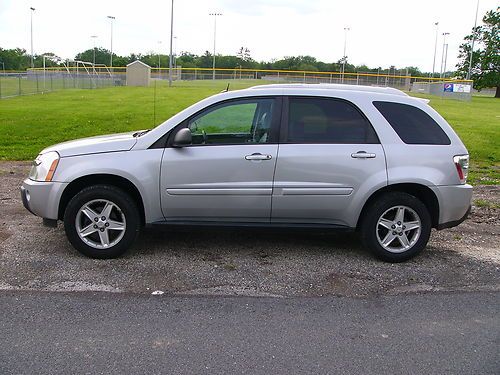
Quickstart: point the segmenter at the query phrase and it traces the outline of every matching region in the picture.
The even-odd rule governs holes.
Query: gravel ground
[[[433,233],[427,249],[417,258],[402,264],[389,264],[378,261],[360,247],[360,242],[355,234],[281,230],[205,229],[145,230],[125,257],[114,260],[94,260],[83,257],[70,246],[65,237],[62,225],[57,228],[42,227],[40,219],[27,212],[22,206],[18,188],[28,172],[29,164],[25,162],[0,162],[0,290],[97,291],[145,293],[160,291],[169,294],[199,294],[263,296],[319,296],[323,295],[358,296],[449,290],[500,290],[500,186],[476,186],[474,194],[474,206],[470,218],[458,227]]]

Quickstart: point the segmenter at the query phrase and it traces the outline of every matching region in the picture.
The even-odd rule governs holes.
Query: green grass
[[[62,90],[50,93],[17,97],[0,100],[0,160],[28,160],[34,158],[40,150],[52,144],[81,137],[150,128],[160,123],[184,108],[208,96],[221,91],[230,82],[230,89],[238,89],[265,82],[248,81],[219,81],[215,83],[211,81],[176,82],[172,88],[167,87],[163,82],[156,87],[156,109],[154,103],[154,88],[116,87],[92,90],[74,89]],[[487,97],[474,97],[470,103],[433,97],[429,97],[431,105],[452,125],[466,145],[471,155],[471,166],[470,181],[474,183],[491,184],[500,184],[500,100]]]
[[[500,204],[494,203],[484,199],[477,199],[474,201],[474,205],[481,208],[491,208],[496,209],[500,208]]]

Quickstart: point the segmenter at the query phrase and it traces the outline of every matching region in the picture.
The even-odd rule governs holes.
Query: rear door
[[[280,100],[273,97],[258,97],[232,100],[217,104],[203,110],[174,129],[170,140],[179,129],[187,127],[192,131],[193,144],[179,149],[167,146],[163,155],[160,178],[162,211],[167,221],[215,221],[270,222],[272,186],[278,146],[277,139],[281,111]]]
[[[341,99],[318,97],[306,97],[290,96],[284,100],[279,152],[275,175],[271,217],[272,222],[289,222],[309,224],[331,224],[343,226],[355,226],[359,211],[369,193],[387,184],[386,167],[384,151],[372,126],[362,112],[352,103]]]

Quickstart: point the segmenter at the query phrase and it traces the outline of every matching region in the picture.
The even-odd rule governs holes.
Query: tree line
[[[342,69],[342,59],[335,62],[322,62],[311,56],[293,56],[258,62],[252,58],[249,50],[242,46],[235,55],[216,55],[216,68],[233,69],[257,69],[337,72]],[[31,67],[31,56],[22,48],[10,49],[4,49],[0,47],[0,65],[3,61],[5,70],[23,71]],[[113,53],[113,66],[125,66],[131,62],[139,60],[155,68],[159,66],[164,68],[169,66],[169,55],[152,53],[145,54],[133,53],[127,56],[121,56]],[[346,62],[345,67],[345,72],[362,72],[400,74],[408,74],[414,76],[422,76],[430,74],[421,71],[416,67],[411,66],[398,68],[394,66],[384,67],[369,67],[365,65],[356,65]],[[185,51],[174,57],[174,65],[185,68],[212,68],[213,60],[213,54],[208,51],[201,55]],[[110,65],[110,50],[103,48],[87,49],[75,55],[74,60]],[[34,67],[38,68],[43,67],[43,56],[45,56],[45,67],[61,66],[62,62],[58,62],[53,52],[49,52],[34,56]]]

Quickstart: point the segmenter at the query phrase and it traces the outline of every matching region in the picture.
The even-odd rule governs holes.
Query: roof
[[[248,88],[251,89],[265,89],[269,88],[286,89],[319,89],[337,91],[347,91],[370,92],[388,94],[403,96],[408,96],[407,94],[400,90],[394,88],[388,87],[367,86],[359,85],[337,84],[328,84],[320,83],[318,84],[277,84],[259,85]]]
[[[150,66],[139,60],[136,60],[126,65],[127,67],[132,65],[139,64],[140,64],[148,68],[152,68]]]

